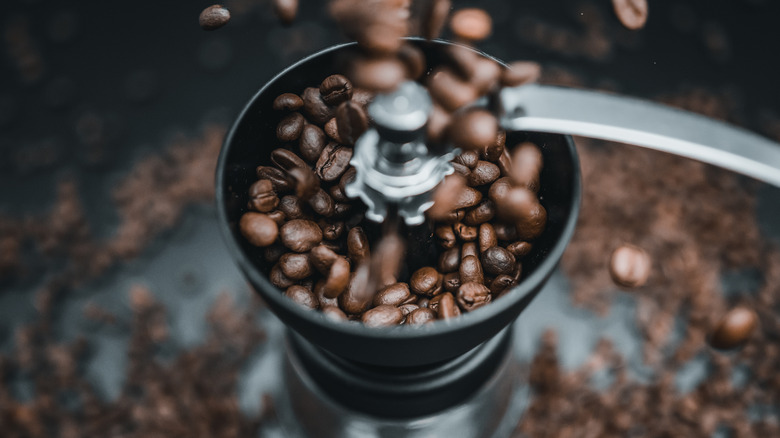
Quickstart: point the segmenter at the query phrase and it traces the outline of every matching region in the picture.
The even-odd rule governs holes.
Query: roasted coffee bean
[[[376,245],[370,260],[370,270],[373,276],[372,281],[383,285],[395,283],[401,269],[405,250],[404,241],[395,233],[389,233],[382,237]]]
[[[367,236],[361,227],[355,227],[350,229],[347,236],[347,243],[348,255],[353,264],[357,265],[368,262],[370,258],[370,250]]]
[[[628,29],[633,30],[637,30],[645,26],[648,15],[648,5],[647,0],[612,0],[613,7],[616,14],[621,23]]]
[[[643,286],[647,281],[651,272],[651,261],[650,257],[645,251],[638,247],[631,245],[624,245],[619,247],[613,252],[610,260],[609,269],[610,274],[613,280],[617,285],[630,288]]]
[[[506,134],[504,130],[499,130],[496,137],[495,141],[480,151],[480,156],[485,160],[495,163],[499,161],[501,156],[504,152],[506,150],[505,146]]]
[[[443,287],[444,291],[452,293],[456,293],[459,288],[461,284],[459,272],[452,272],[445,275],[443,279]]]
[[[399,83],[405,79],[407,72],[406,66],[398,59],[394,56],[373,58],[365,57],[357,57],[353,59],[349,69],[349,76],[357,87],[376,92],[389,92],[395,89]]]
[[[509,177],[511,174],[512,163],[511,162],[511,158],[508,151],[506,147],[504,147],[502,153],[498,159],[497,164],[499,168],[501,173],[501,177]]]
[[[472,256],[479,257],[479,253],[478,244],[475,242],[464,242],[461,247],[461,259],[467,256]]]
[[[490,289],[481,283],[473,282],[469,282],[461,285],[457,293],[457,302],[461,309],[465,311],[472,311],[489,303],[492,297],[491,294]]]
[[[279,226],[283,225],[286,221],[286,217],[285,213],[279,210],[274,210],[272,211],[267,213],[267,216],[273,220]]]
[[[426,8],[422,14],[421,27],[421,35],[425,38],[429,40],[439,37],[448,19],[452,5],[450,0],[433,0],[426,3]]]
[[[426,213],[430,219],[449,223],[448,219],[457,205],[458,200],[462,197],[462,192],[465,188],[465,182],[464,178],[458,175],[447,175],[435,190],[432,197],[433,204]],[[464,201],[469,201],[469,199],[464,199]]]
[[[323,129],[327,137],[339,144],[344,144],[345,142],[340,136],[338,132],[338,123],[335,117],[327,121]]]
[[[526,221],[539,214],[537,207],[539,204],[535,194],[524,187],[512,187],[504,193],[504,197],[500,199],[496,199],[490,198],[496,203],[497,217],[506,223]]]
[[[398,307],[401,311],[404,317],[406,317],[415,310],[419,309],[420,308],[417,304],[413,303],[405,303],[407,304],[402,304]]]
[[[309,204],[314,212],[322,216],[327,217],[333,216],[335,213],[335,203],[328,193],[320,187],[318,187],[315,193],[308,201]]]
[[[396,283],[382,289],[374,296],[373,303],[374,306],[388,305],[399,306],[409,299],[411,295],[408,284],[404,283]]]
[[[453,207],[453,210],[458,210],[472,207],[478,204],[482,199],[482,194],[477,190],[470,187],[464,187],[458,194],[458,196]]]
[[[285,93],[280,95],[274,100],[273,105],[273,109],[277,111],[296,111],[302,108],[303,104],[303,100],[297,95],[292,93]]]
[[[286,247],[295,252],[302,253],[309,251],[322,241],[322,232],[320,228],[316,223],[309,220],[296,219],[288,222],[282,227],[279,234],[282,242]]]
[[[327,306],[323,306],[321,309],[322,314],[328,319],[334,321],[347,321],[348,319],[346,314],[342,310],[335,306],[329,305]]]
[[[414,272],[410,280],[409,285],[412,291],[416,294],[431,297],[441,292],[443,279],[441,274],[433,267],[423,267]]]
[[[260,247],[270,246],[277,238],[279,234],[279,229],[276,223],[265,214],[251,212],[247,212],[242,215],[239,225],[241,233],[251,244]]]
[[[758,317],[754,310],[743,306],[739,306],[728,311],[721,319],[710,334],[708,340],[711,346],[716,349],[725,350],[733,349],[742,346],[748,341],[758,325]]]
[[[212,31],[222,27],[228,23],[231,17],[228,9],[219,4],[215,4],[204,9],[199,16],[199,24],[201,28],[208,31]]]
[[[291,285],[286,290],[285,295],[298,305],[308,309],[314,309],[318,308],[319,304],[316,297],[313,292],[306,288],[298,285]]]
[[[442,293],[438,303],[438,307],[437,314],[439,319],[445,320],[454,318],[460,316],[461,313],[452,294],[448,292]]]
[[[319,225],[323,232],[323,238],[326,240],[336,240],[342,236],[346,228],[343,221],[330,221],[324,219],[319,221]]]
[[[435,296],[431,298],[430,298],[428,303],[427,308],[431,309],[433,312],[438,313],[439,306],[439,302],[444,294],[439,294]]]
[[[457,271],[459,266],[460,260],[460,248],[454,247],[448,249],[440,254],[438,264],[438,268],[441,273],[449,273]]]
[[[472,85],[482,94],[487,93],[498,86],[502,70],[501,66],[491,59],[486,58],[478,55],[473,65],[473,73],[469,79]]]
[[[430,300],[428,297],[420,297],[417,302],[417,305],[421,308],[427,308]]]
[[[286,289],[291,286],[295,284],[295,281],[285,276],[280,267],[278,263],[273,266],[269,274],[269,279],[271,283],[280,289]]]
[[[454,45],[443,49],[454,72],[463,80],[470,81],[474,73],[477,61],[482,57],[473,50],[467,47],[458,45]]]
[[[342,176],[339,181],[338,186],[342,192],[345,192],[346,186],[354,181],[356,177],[357,172],[354,167],[349,167]]]
[[[372,302],[374,293],[367,288],[369,271],[367,265],[362,265],[352,274],[347,287],[339,297],[339,307],[348,314],[355,315],[360,314],[368,309]]]
[[[401,310],[395,306],[391,305],[381,305],[366,311],[362,316],[361,320],[366,327],[387,327],[400,324],[403,319],[403,315]]]
[[[500,293],[516,284],[516,280],[512,276],[508,275],[498,275],[490,284],[489,288],[491,293],[495,296],[499,295]]]
[[[464,178],[468,178],[471,173],[471,169],[464,165],[456,162],[452,162],[451,164],[454,169],[455,173],[464,177]]]
[[[517,231],[516,226],[502,223],[494,223],[493,227],[496,233],[496,235],[499,241],[513,241],[517,240]]]
[[[320,189],[320,181],[311,169],[307,167],[295,167],[287,172],[288,178],[292,181],[295,186],[295,195],[302,201],[309,201]]]
[[[467,211],[466,212],[462,222],[467,225],[474,226],[478,226],[491,220],[495,215],[495,205],[490,199],[485,199],[475,207]]]
[[[256,172],[258,179],[266,179],[272,182],[274,191],[281,193],[287,192],[293,189],[294,187],[293,183],[287,179],[287,177],[283,171],[277,168],[268,166],[259,166],[256,170]]]
[[[351,100],[353,91],[352,83],[343,75],[336,74],[326,77],[320,85],[319,90],[325,103],[332,106],[336,106],[344,102]]]
[[[342,218],[347,216],[351,211],[352,207],[352,203],[336,203],[334,207],[334,212],[333,216],[337,218]]]
[[[467,178],[467,183],[473,187],[480,186],[491,183],[500,177],[500,171],[497,165],[490,162],[480,160],[475,168],[471,172]]]
[[[330,119],[335,116],[335,109],[326,104],[322,97],[318,88],[309,87],[304,90],[301,96],[303,101],[303,106],[304,114],[313,122],[319,125],[323,125]]]
[[[277,126],[276,135],[279,140],[285,142],[292,142],[298,140],[304,127],[305,121],[304,117],[299,112],[293,112],[283,118]]]
[[[407,77],[414,80],[419,78],[426,72],[426,60],[422,50],[411,44],[403,44],[397,54],[398,57],[405,66],[407,71]]]
[[[519,221],[516,226],[517,230],[517,237],[523,240],[533,240],[540,236],[546,227],[547,219],[547,213],[545,208],[537,202],[533,205],[528,214],[528,215]]]
[[[339,257],[336,253],[326,246],[322,245],[313,247],[309,254],[310,263],[311,263],[313,267],[323,275],[327,276],[329,274],[331,266]]]
[[[299,0],[273,0],[273,8],[276,15],[280,21],[284,25],[288,25],[292,24],[298,12]]]
[[[437,144],[442,143],[445,139],[445,134],[451,120],[451,115],[440,106],[434,103],[433,107],[430,113],[426,127],[426,137],[430,143]]]
[[[483,10],[478,8],[465,8],[457,11],[451,16],[450,23],[450,29],[457,38],[469,41],[480,41],[488,37],[492,31],[492,20],[489,14]]]
[[[271,160],[276,166],[285,171],[289,171],[297,167],[305,168],[309,166],[296,154],[286,149],[280,148],[271,151]]]
[[[508,177],[503,177],[496,180],[490,187],[488,193],[488,198],[497,204],[504,201],[507,196],[507,194],[512,187],[512,180]]]
[[[474,255],[467,255],[462,258],[461,264],[459,270],[461,285],[470,282],[484,283],[484,277],[483,270],[479,259]]]
[[[298,197],[292,195],[288,195],[281,198],[278,208],[285,216],[289,220],[301,219],[306,216],[303,209],[303,205]]]
[[[284,254],[288,252],[287,248],[279,243],[275,243],[265,248],[263,254],[263,258],[267,263],[271,264],[275,264],[280,258]]]
[[[334,0],[329,3],[329,10],[331,15],[348,38],[356,40],[361,49],[371,54],[391,54],[397,52],[403,42],[402,38],[408,34],[409,1],[381,2],[369,2],[349,0]]]
[[[333,298],[340,296],[348,286],[351,278],[350,273],[350,264],[344,257],[337,257],[331,266],[324,285],[323,286],[323,293],[326,297]]]
[[[541,152],[537,146],[529,142],[525,142],[516,147],[512,154],[512,160],[511,177],[515,184],[527,188],[533,192],[538,194],[540,183],[540,173],[543,166],[543,157]]]
[[[449,249],[455,247],[456,243],[456,238],[455,234],[451,225],[441,225],[435,228],[435,235],[437,238],[441,247],[445,249]]]
[[[466,150],[454,158],[454,162],[462,164],[470,169],[474,169],[477,165],[479,161],[480,156],[478,152],[474,150]]]
[[[273,190],[273,186],[270,180],[259,180],[252,184],[249,189],[249,208],[259,212],[266,213],[271,211],[279,205],[279,199]]]
[[[529,61],[517,61],[509,64],[507,68],[503,70],[500,80],[502,86],[507,87],[514,87],[537,81],[541,74],[541,68],[538,63]]]
[[[341,203],[346,203],[350,202],[350,199],[338,185],[330,186],[329,193],[331,197],[332,197],[334,201]]]
[[[329,182],[334,181],[340,178],[346,170],[352,157],[353,152],[352,148],[344,147],[330,142],[324,149],[316,164],[315,168],[317,175],[321,180]]]
[[[498,130],[498,122],[494,115],[488,111],[483,109],[472,109],[455,115],[450,126],[449,134],[454,146],[466,150],[480,150],[485,148],[495,142]]]
[[[283,273],[289,278],[293,280],[302,280],[308,278],[314,273],[314,269],[309,260],[309,254],[289,253],[286,254],[282,255],[279,261],[279,265]]]
[[[406,320],[406,324],[411,325],[421,325],[431,323],[436,320],[436,315],[431,309],[425,308],[417,308],[407,315]]]
[[[354,88],[352,99],[352,101],[359,104],[365,108],[373,99],[376,94],[366,89],[358,88]]]
[[[498,245],[498,239],[494,227],[488,223],[484,223],[479,226],[478,236],[478,240],[480,253],[484,253],[490,248],[494,247]]]
[[[510,274],[515,267],[515,257],[509,251],[502,247],[497,246],[490,247],[482,253],[481,261],[483,267],[486,272],[492,275]]]
[[[522,241],[518,241],[512,243],[507,246],[507,250],[508,250],[517,258],[523,257],[530,253],[532,249],[532,244],[528,242]]]
[[[301,157],[305,160],[311,163],[315,163],[321,154],[326,144],[325,132],[317,126],[313,124],[305,124],[301,133],[299,141],[299,148]]]
[[[317,298],[321,309],[327,306],[338,306],[338,302],[337,298],[333,298],[327,297],[324,293],[326,281],[325,279],[321,279],[316,282],[313,288],[313,292]]]
[[[457,237],[462,241],[471,242],[477,239],[478,229],[475,227],[469,226],[462,223],[456,223],[453,227],[454,232]]]
[[[458,77],[453,71],[447,68],[436,68],[429,77],[428,84],[428,90],[435,102],[446,110],[452,112],[467,104],[471,103],[479,97],[477,89],[467,82]],[[454,121],[447,125],[452,127]]]
[[[348,101],[340,104],[337,109],[336,115],[338,134],[344,144],[349,145],[354,145],[357,140],[368,128],[368,117],[363,107],[355,102]]]

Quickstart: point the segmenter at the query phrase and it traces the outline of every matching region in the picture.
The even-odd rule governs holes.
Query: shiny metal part
[[[780,144],[743,129],[696,114],[638,99],[599,92],[542,85],[526,85],[514,88],[506,88],[501,91],[497,103],[501,126],[508,130],[543,132],[582,136],[631,144],[690,158],[737,172],[780,187]]]

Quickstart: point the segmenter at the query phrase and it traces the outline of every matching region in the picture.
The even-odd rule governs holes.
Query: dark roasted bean
[[[339,105],[336,112],[337,128],[339,136],[344,144],[349,145],[354,145],[357,140],[368,128],[368,117],[363,107],[355,102],[347,101]]]
[[[401,310],[395,306],[389,305],[381,305],[366,311],[362,316],[361,320],[366,327],[387,327],[400,324],[403,319],[403,314]]]
[[[230,13],[228,9],[221,5],[215,4],[204,9],[199,16],[199,25],[205,30],[212,31],[222,27],[228,23],[230,19]]]
[[[483,270],[479,260],[475,255],[469,255],[462,258],[461,264],[459,270],[461,285],[470,282],[484,283],[484,278]]]
[[[335,117],[326,122],[324,128],[324,132],[327,136],[329,138],[339,144],[344,144],[345,142],[340,136],[338,132],[338,123],[336,117]]]
[[[303,209],[303,205],[298,197],[291,195],[283,196],[278,207],[278,208],[285,216],[289,220],[302,219],[305,215]]]
[[[491,183],[499,177],[500,173],[499,167],[491,162],[480,160],[475,168],[472,170],[467,178],[467,183],[473,187],[480,186]]]
[[[524,221],[528,220],[539,214],[538,208],[539,204],[535,194],[524,187],[512,187],[505,192],[503,197],[498,200],[491,198],[496,204],[496,212],[499,219],[508,223]]]
[[[456,293],[459,288],[461,284],[460,278],[460,274],[457,272],[452,272],[445,275],[443,281],[443,289],[447,292]]]
[[[319,125],[323,125],[330,119],[335,116],[335,109],[326,104],[322,97],[318,88],[307,87],[302,94],[303,106],[304,112],[308,119]]]
[[[511,174],[511,166],[512,168],[511,158],[507,149],[508,148],[504,148],[499,158],[498,159],[497,164],[501,172],[501,177],[509,177]]]
[[[418,308],[409,313],[406,319],[406,324],[411,325],[421,325],[434,322],[436,318],[436,314],[431,309],[425,308]]]
[[[361,227],[355,227],[350,229],[347,236],[347,245],[348,255],[353,264],[356,265],[369,261],[370,253],[368,239]]]
[[[282,255],[279,261],[279,265],[283,273],[289,278],[293,280],[302,280],[311,276],[314,272],[313,266],[309,262],[309,254],[289,253],[286,254]]]
[[[458,210],[472,207],[478,204],[482,199],[482,194],[477,190],[470,187],[464,187],[462,191],[458,195],[453,209]]]
[[[349,214],[352,208],[352,204],[350,203],[336,203],[334,207],[334,217],[342,218]]]
[[[328,105],[335,106],[347,101],[351,100],[353,91],[352,83],[343,75],[336,74],[326,77],[320,85],[319,90],[322,96],[323,101]]]
[[[480,151],[480,155],[483,159],[494,163],[498,163],[501,157],[504,153],[506,149],[505,147],[506,135],[505,131],[499,130],[496,136],[495,141]]]
[[[460,261],[460,248],[454,247],[442,252],[439,258],[438,264],[438,268],[441,273],[449,273],[457,271]]]
[[[491,59],[480,56],[478,56],[474,62],[473,73],[469,79],[471,84],[477,89],[480,94],[486,93],[499,86],[499,82],[501,74],[502,68],[501,66]]]
[[[277,126],[276,135],[279,140],[283,142],[292,142],[298,140],[304,127],[305,121],[304,117],[299,112],[293,112],[283,118]]]
[[[492,246],[483,252],[481,258],[482,266],[486,272],[492,275],[508,274],[511,273],[515,266],[515,258],[509,251],[502,247],[498,246]]]
[[[442,143],[445,139],[445,134],[451,120],[451,114],[435,103],[434,104],[429,116],[426,128],[426,137],[431,143],[436,144]]]
[[[512,241],[517,240],[517,230],[515,226],[501,223],[494,223],[493,227],[496,233],[497,238],[501,241]]]
[[[333,216],[335,212],[335,203],[328,193],[320,187],[318,187],[315,193],[308,201],[309,204],[314,212],[322,216],[327,217]]]
[[[289,171],[296,167],[300,167],[304,168],[309,166],[297,155],[287,149],[279,148],[271,151],[271,160],[276,166],[285,171]]]
[[[505,290],[513,286],[517,283],[512,276],[508,275],[498,275],[490,284],[490,290],[493,295],[498,295]]]
[[[263,257],[267,263],[272,264],[276,263],[280,258],[284,254],[288,252],[287,248],[279,243],[275,243],[271,245],[264,248]]]
[[[723,316],[709,336],[709,342],[712,347],[723,350],[732,349],[743,345],[748,341],[758,325],[758,317],[752,309],[741,306],[732,309]]]
[[[466,212],[463,221],[466,225],[477,226],[489,221],[495,216],[495,205],[490,199],[484,199],[477,206],[467,211]]]
[[[252,212],[247,212],[242,215],[239,226],[241,233],[251,244],[260,247],[270,246],[277,238],[279,234],[279,229],[276,223],[270,218],[264,214]]]
[[[319,221],[319,225],[323,232],[323,238],[326,240],[336,240],[342,236],[346,228],[343,221],[332,221],[323,219]]]
[[[407,283],[396,283],[388,286],[379,291],[374,297],[373,302],[374,306],[386,305],[399,306],[408,300],[411,295],[409,287]]]
[[[430,40],[439,37],[448,19],[451,7],[452,7],[451,0],[434,0],[425,3],[427,6],[422,15],[421,28],[421,35],[425,38]]]
[[[294,284],[294,280],[290,279],[284,275],[278,263],[273,266],[269,274],[269,279],[272,284],[281,289],[286,289]]]
[[[409,285],[412,291],[413,292],[419,295],[424,295],[430,297],[440,293],[442,289],[442,283],[443,279],[441,274],[434,267],[423,267],[414,272],[410,280]]]
[[[288,180],[284,172],[278,168],[267,166],[259,166],[256,171],[258,179],[266,179],[271,181],[274,190],[278,193],[283,193],[292,190],[294,186],[292,182]]]
[[[259,180],[252,184],[249,189],[249,208],[259,212],[266,213],[271,211],[279,205],[279,199],[273,189],[273,185],[270,180]]]
[[[527,216],[521,219],[516,225],[518,238],[525,240],[532,240],[540,236],[546,227],[547,217],[547,213],[545,208],[537,202],[531,208]]]
[[[471,171],[468,167],[462,164],[457,162],[454,162],[450,164],[453,166],[455,173],[462,176],[466,178],[470,175]]]
[[[368,309],[373,299],[373,291],[369,291],[367,287],[369,271],[367,265],[362,265],[352,274],[345,291],[339,295],[339,307],[348,314],[356,315],[360,314]]]
[[[319,304],[316,297],[313,292],[306,288],[298,285],[291,285],[286,290],[285,295],[298,305],[308,309],[314,309],[318,308]]]
[[[420,308],[417,304],[413,303],[405,303],[407,304],[402,304],[398,307],[401,311],[404,317],[406,317],[412,312]]]
[[[435,228],[435,235],[438,240],[441,247],[445,249],[453,248],[456,244],[456,238],[455,234],[451,225],[441,225]]]
[[[439,319],[445,320],[453,318],[460,316],[461,313],[452,294],[448,292],[441,294],[440,300],[439,298],[437,314]]]
[[[475,227],[466,225],[462,223],[456,223],[453,227],[455,235],[462,241],[471,242],[477,239],[478,229]]]
[[[492,31],[492,20],[489,14],[480,8],[465,8],[456,11],[452,15],[449,22],[450,28],[455,36],[460,39],[470,41],[480,41],[488,37]]]
[[[609,272],[613,280],[617,285],[629,288],[644,286],[650,276],[652,263],[649,255],[645,251],[638,247],[631,245],[622,245],[612,253],[609,266]]]
[[[366,107],[373,99],[375,95],[374,93],[368,90],[360,88],[355,88],[353,92],[352,101],[361,105],[361,106]]]
[[[283,225],[286,221],[286,217],[285,213],[279,210],[274,210],[268,213],[267,212],[267,216],[273,220],[279,226]]]
[[[346,203],[350,202],[350,199],[338,185],[330,186],[329,193],[331,197],[332,197],[334,201],[341,203]]]
[[[337,257],[331,266],[325,283],[323,286],[323,294],[327,297],[334,298],[341,295],[343,291],[347,288],[351,278],[350,275],[350,266],[348,261],[342,257]]]
[[[503,202],[507,195],[507,194],[512,187],[512,183],[510,177],[503,177],[496,180],[490,187],[488,193],[488,198],[492,200],[495,203]]]
[[[290,221],[283,225],[280,231],[280,237],[283,244],[292,251],[301,253],[309,251],[322,241],[322,232],[319,226],[314,222],[308,220],[296,219]]]
[[[480,225],[478,235],[479,233],[478,240],[480,253],[484,254],[486,250],[497,245],[498,241],[494,227],[488,223],[484,223]]]
[[[471,103],[479,97],[478,92],[475,87],[460,78],[448,68],[436,68],[429,77],[428,84],[429,91],[433,99],[442,107],[446,110],[452,112],[467,104]],[[450,122],[449,126],[453,126]]]
[[[324,149],[315,166],[316,172],[322,181],[334,181],[340,178],[346,170],[352,157],[353,152],[352,148],[341,146],[330,142]]]
[[[280,95],[274,100],[273,105],[273,109],[277,111],[296,111],[302,108],[303,104],[303,100],[297,95],[292,93],[285,93]]]
[[[418,299],[417,304],[420,308],[427,308],[430,300],[428,297],[422,297]]]
[[[313,124],[305,124],[301,133],[299,141],[299,149],[302,158],[311,163],[315,163],[321,154],[326,144],[325,132],[317,126]]]
[[[491,294],[490,289],[481,283],[473,282],[469,282],[461,285],[457,293],[457,302],[461,309],[465,311],[472,311],[487,304],[491,301]]]
[[[532,249],[532,244],[528,242],[522,241],[518,241],[512,243],[507,246],[507,250],[509,250],[516,258],[520,258],[525,256],[529,254]]]
[[[462,164],[470,169],[474,169],[479,161],[479,153],[474,150],[466,150],[454,158],[454,162]]]

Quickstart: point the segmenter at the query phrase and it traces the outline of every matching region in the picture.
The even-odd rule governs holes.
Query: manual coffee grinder
[[[527,388],[511,353],[513,323],[550,277],[574,231],[581,195],[579,162],[571,135],[587,136],[657,149],[714,164],[780,186],[780,145],[746,131],[690,113],[639,100],[587,91],[535,85],[504,89],[493,99],[473,103],[494,110],[507,134],[507,145],[529,140],[540,146],[544,159],[539,196],[548,213],[548,226],[525,261],[522,281],[502,299],[448,322],[437,322],[421,327],[367,328],[359,324],[335,322],[300,308],[273,286],[255,261],[254,249],[241,236],[237,225],[246,208],[248,187],[255,181],[255,166],[266,162],[273,145],[278,115],[271,110],[275,96],[319,82],[324,72],[332,72],[337,58],[354,45],[348,44],[327,49],[296,63],[271,80],[250,100],[229,132],[221,153],[216,175],[218,212],[228,247],[247,279],[288,329],[286,358],[283,372],[284,388],[276,405],[285,435],[299,437],[508,437],[521,416]],[[433,188],[452,170],[448,163],[455,151],[429,151],[422,136],[431,102],[423,87],[405,82],[389,95],[379,96],[368,107],[373,126],[357,142],[352,163],[358,174],[347,193],[367,204],[367,218],[381,223],[392,210],[410,226],[422,224]],[[440,63],[448,42],[409,40],[423,51],[431,68]]]

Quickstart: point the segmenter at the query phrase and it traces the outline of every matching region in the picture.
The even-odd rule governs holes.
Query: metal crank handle
[[[588,137],[619,142],[658,150],[708,163],[746,175],[776,186],[780,187],[780,144],[743,129],[696,114],[643,100],[606,93],[544,85],[526,85],[501,90],[497,103],[502,127],[508,130],[545,132]]]

